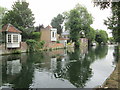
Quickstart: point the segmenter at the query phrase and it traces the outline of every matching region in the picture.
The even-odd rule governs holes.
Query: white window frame
[[[55,32],[53,30],[52,35],[53,39],[55,36]]]
[[[13,35],[13,43],[18,43],[18,35]]]
[[[12,41],[11,38],[12,40],[12,35],[10,34],[8,34],[7,38],[7,42],[10,43],[12,43]]]

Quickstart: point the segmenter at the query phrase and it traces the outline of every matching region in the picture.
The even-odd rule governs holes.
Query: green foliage
[[[95,41],[96,34],[96,30],[95,32],[94,28],[90,27],[90,30],[86,37],[88,38],[89,44],[90,45],[92,45],[92,42]]]
[[[56,41],[56,43],[60,43],[60,41]]]
[[[83,32],[85,32],[83,33],[87,36],[90,30],[90,26],[93,22],[91,14],[89,14],[86,8],[79,4],[77,4],[75,8],[69,12],[64,12],[64,14],[66,21],[65,26],[66,24],[66,28],[70,30],[70,38],[74,43],[75,41],[75,46],[78,46],[77,41],[78,43],[78,39],[80,38],[80,33]]]
[[[51,24],[53,28],[57,28],[57,33],[60,34],[62,33],[62,28],[63,28],[61,24],[63,23],[64,19],[63,15],[62,14],[58,14],[57,17],[54,17],[51,22]]]
[[[43,23],[41,26],[39,23],[39,25],[35,27],[35,31],[40,32],[41,29],[45,27],[44,26]]]
[[[31,38],[37,41],[41,40],[40,39],[40,37],[41,33],[39,32],[32,32],[31,34]]]
[[[45,43],[45,41],[40,41],[36,43],[35,47],[36,51],[43,48]]]
[[[102,44],[103,42],[103,44],[107,43],[108,39],[108,33],[107,35],[106,31],[102,30],[97,30],[96,33],[96,39],[95,37],[96,42],[99,42],[97,43]]]
[[[29,52],[31,52],[35,51],[35,45],[37,42],[35,40],[31,39],[27,40],[26,41],[26,42],[29,47]]]
[[[4,16],[6,10],[7,12],[7,9],[3,7],[0,6],[0,45],[2,42],[2,31],[1,33],[2,28],[2,24],[1,21],[2,23],[2,19]]]
[[[74,43],[75,41],[75,46],[78,47],[77,40],[78,42],[79,36],[79,32],[81,29],[81,23],[80,25],[81,22],[79,18],[79,12],[75,9],[74,9],[70,11],[69,23],[70,31],[70,38]]]
[[[45,41],[39,41],[39,42],[35,40],[31,39],[30,39],[25,42],[27,43],[29,47],[28,51],[29,50],[28,52],[31,52],[38,51],[43,48],[43,47],[45,43]]]
[[[113,37],[109,37],[109,39],[110,43],[116,42],[115,41]]]
[[[3,7],[0,6],[0,31],[2,26],[1,22],[3,17],[4,17],[5,11],[7,11],[7,9]]]
[[[34,30],[33,26],[34,28],[33,24],[34,26],[34,19],[31,9],[28,8],[29,5],[30,4],[24,1],[18,1],[16,2],[12,5],[12,10],[10,10],[7,12],[2,20],[2,24],[4,25],[9,23],[13,25],[17,28],[22,31],[22,35],[24,39],[27,39],[31,37],[29,37],[30,33]]]
[[[12,54],[20,54],[22,52],[19,50],[14,50],[13,49]]]
[[[112,12],[112,16],[108,18],[106,19],[108,20],[105,20],[104,24],[108,26],[108,29],[112,30],[113,38],[114,36],[115,41],[120,43],[120,1],[116,2],[113,2],[110,1],[106,2],[94,2],[95,7],[96,6],[100,6],[101,9],[105,9],[106,8],[111,7]]]
[[[104,22],[106,26],[107,24],[108,28],[108,29],[112,30],[112,33],[114,38],[116,42],[120,42],[120,2],[113,2],[112,5],[111,10],[112,8],[112,16],[108,18],[106,18],[108,19],[104,21],[106,22]]]

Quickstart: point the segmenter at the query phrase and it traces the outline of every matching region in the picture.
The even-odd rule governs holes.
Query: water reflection
[[[99,47],[95,47],[87,49],[85,47],[84,51],[83,49],[79,50],[79,49],[64,50],[60,49],[60,50],[51,51],[36,53],[25,53],[18,55],[12,55],[2,56],[2,80],[3,82],[2,87],[9,86],[7,87],[22,88],[30,88],[28,87],[35,88],[62,88],[76,88],[74,87],[80,88],[84,88],[89,81],[91,81],[91,79],[93,75],[94,72],[92,71],[91,64],[98,60],[98,61],[103,59],[104,58],[105,58],[108,52],[108,46],[97,46]]]

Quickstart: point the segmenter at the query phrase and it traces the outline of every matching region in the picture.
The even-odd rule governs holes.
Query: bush
[[[36,43],[36,49],[35,47],[36,50],[41,49],[44,47],[45,41],[41,41]]]
[[[35,45],[37,42],[35,40],[31,39],[27,40],[26,41],[27,45],[28,43],[29,48],[29,52],[31,52],[35,51]]]
[[[12,54],[20,54],[22,52],[19,50],[16,50],[12,51]]]
[[[41,40],[40,39],[40,34],[41,36],[40,32],[32,32],[31,34],[31,38],[37,41]]]
[[[56,41],[56,43],[60,43],[60,41]]]

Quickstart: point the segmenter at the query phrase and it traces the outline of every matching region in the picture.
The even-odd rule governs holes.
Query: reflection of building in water
[[[88,47],[83,47],[85,48],[80,48],[81,55],[82,54],[86,54],[88,51]]]
[[[56,70],[57,66],[57,58],[51,58],[51,71],[52,71]]]
[[[21,66],[20,59],[16,60],[10,61],[7,61],[7,74],[13,75],[19,73],[20,73],[21,69],[22,69]]]
[[[62,70],[64,68],[66,68],[66,63],[67,63],[65,58],[62,58],[61,62],[61,66]]]
[[[69,58],[66,54],[66,56],[64,55],[59,57],[53,58],[51,58],[51,73],[52,71],[55,75],[56,73],[56,76],[60,76],[58,75],[63,72],[63,69],[65,72],[66,67],[69,62]]]
[[[67,50],[65,48],[64,52],[64,56],[68,55],[67,54]]]

